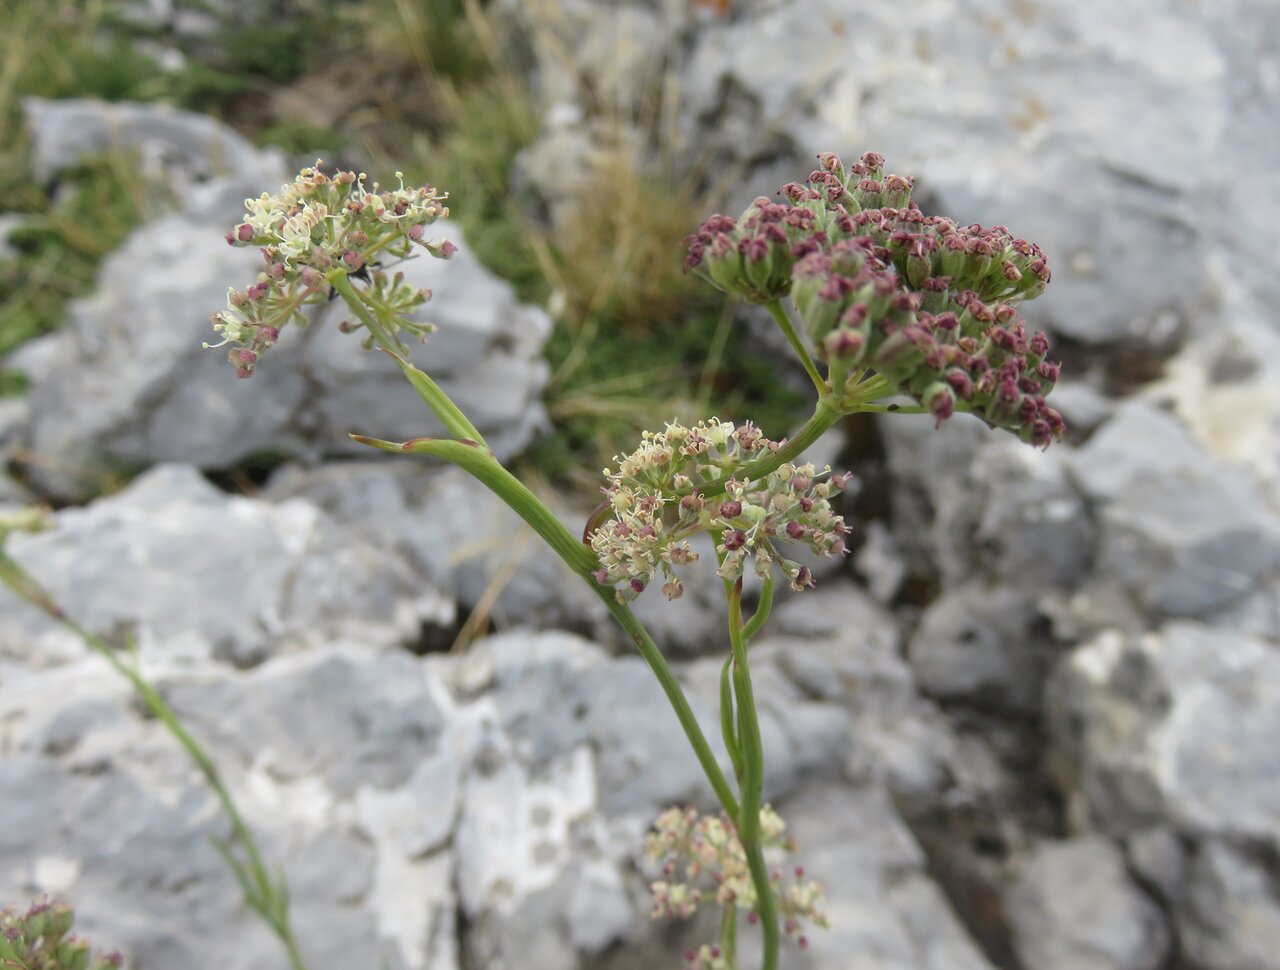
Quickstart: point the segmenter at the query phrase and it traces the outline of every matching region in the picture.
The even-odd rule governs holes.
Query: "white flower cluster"
[[[389,277],[376,267],[383,257],[406,258],[417,244],[438,258],[449,258],[457,249],[447,240],[426,240],[426,227],[449,214],[444,195],[429,185],[406,187],[399,172],[397,189],[367,188],[365,175],[347,171],[328,176],[317,166],[305,168],[279,192],[245,200],[246,218],[225,236],[230,245],[260,247],[266,267],[245,291],[229,290],[227,307],[211,318],[221,340],[205,347],[230,347],[227,356],[241,378],[251,376],[262,353],[276,343],[286,323],[305,324],[304,307],[327,298],[334,273],[353,276],[371,283],[369,309],[379,310],[391,335],[404,329],[423,339],[434,327],[405,320],[405,313],[427,300],[431,294],[406,286],[401,275]]]
[[[688,428],[671,421],[663,432],[645,432],[636,451],[615,458],[619,471],[603,470],[607,479],[605,512],[613,515],[588,533],[588,539],[601,565],[593,576],[603,585],[619,585],[616,594],[622,602],[636,597],[660,573],[664,579],[663,592],[670,600],[682,595],[683,585],[674,568],[698,559],[687,540],[699,532],[709,532],[715,539],[722,577],[734,580],[742,575],[746,558],[754,556],[757,574],[768,577],[777,563],[793,589],[799,590],[814,585],[809,569],[779,555],[777,542],[800,542],[819,555],[838,555],[844,551],[844,522],[831,508],[829,499],[845,486],[849,476],[830,474],[831,469],[786,463],[759,478],[750,473],[750,460],[778,450],[779,443],[768,440],[750,423],[739,426],[713,418]],[[705,499],[699,491],[715,482],[717,496]]]
[[[646,838],[645,857],[650,864],[660,865],[662,878],[651,883],[652,915],[657,918],[672,916],[689,917],[707,900],[755,914],[758,899],[743,848],[732,823],[723,814],[703,816],[693,807],[667,809],[657,820]],[[825,900],[822,884],[805,878],[803,869],[795,867],[787,879],[780,870],[770,876],[770,884],[783,920],[784,931],[802,946],[808,945],[801,928],[804,921],[823,928],[829,924],[823,907]],[[794,845],[786,835],[786,824],[769,805],[759,811],[763,846],[773,854],[794,851]],[[697,959],[715,960],[719,955],[712,946],[690,953],[690,964],[701,967],[715,967],[713,962],[697,963]]]

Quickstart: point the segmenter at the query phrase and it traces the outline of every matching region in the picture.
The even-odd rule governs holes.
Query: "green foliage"
[[[457,82],[476,82],[489,74],[489,61],[468,14],[469,6],[478,14],[481,4],[460,0],[370,0],[355,6],[350,15],[364,27],[366,45],[376,52],[415,64],[423,75],[436,80],[445,79]]]
[[[117,153],[86,159],[81,165],[64,173],[59,189],[51,200],[32,185],[22,196],[24,223],[9,236],[9,245],[18,252],[14,258],[0,260],[0,356],[30,339],[54,329],[65,321],[67,300],[86,292],[93,284],[100,260],[117,246],[130,231],[156,210],[163,200],[143,178],[133,157]],[[0,379],[0,388],[16,390],[14,379]]]
[[[273,145],[294,156],[308,156],[316,152],[337,154],[346,148],[348,140],[343,133],[334,129],[301,121],[282,120],[267,126],[258,133],[257,142],[262,145]]]
[[[632,443],[642,428],[659,428],[674,417],[686,421],[713,411],[726,418],[754,421],[769,437],[788,435],[805,402],[803,396],[777,381],[775,363],[748,352],[731,330],[729,340],[723,340],[723,324],[735,329],[742,324],[718,319],[703,306],[703,313],[631,330],[605,326],[575,336],[562,326],[555,330],[545,350],[556,374],[548,394],[548,406],[556,427],[533,447],[529,457],[544,475],[561,481],[586,467],[581,485],[588,488],[598,482],[598,465]],[[718,360],[708,361],[708,349],[719,339],[725,347]]]

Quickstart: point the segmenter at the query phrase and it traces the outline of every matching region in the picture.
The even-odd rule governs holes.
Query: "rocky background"
[[[756,648],[770,797],[789,822],[808,870],[827,885],[832,926],[783,965],[841,970],[1271,970],[1280,966],[1280,206],[1280,6],[1263,0],[1088,2],[981,0],[882,5],[840,0],[687,5],[566,1],[520,62],[547,115],[542,135],[518,167],[552,212],[573,204],[571,173],[599,136],[580,79],[606,104],[658,73],[680,85],[673,149],[731,174],[738,201],[806,173],[817,150],[885,152],[891,170],[918,175],[921,205],[964,221],[1004,222],[1048,251],[1056,279],[1027,314],[1054,335],[1065,378],[1055,394],[1071,439],[1042,453],[971,421],[892,416],[847,424],[822,447],[860,475],[857,552],[810,593],[782,601]],[[75,303],[66,327],[12,354],[31,390],[0,402],[0,444],[25,474],[0,481],[0,502],[56,501],[56,529],[11,540],[10,550],[82,622],[109,635],[136,630],[140,663],[207,746],[292,889],[294,919],[311,965],[430,970],[638,970],[669,966],[711,930],[651,924],[639,852],[646,825],[669,803],[709,804],[705,783],[655,683],[600,612],[510,514],[458,472],[353,451],[347,430],[393,438],[432,433],[430,419],[393,369],[323,324],[291,336],[248,383],[200,346],[212,312],[253,259],[221,241],[244,196],[287,179],[286,161],[208,118],[144,105],[27,101],[42,178],[120,139],[185,186],[178,210],[139,230],[103,265],[96,293]],[[0,903],[56,893],[74,900],[83,932],[126,951],[137,970],[281,967],[282,956],[206,840],[227,826],[186,758],[103,663],[22,604],[0,593]],[[541,433],[549,318],[473,257],[460,233],[454,261],[412,263],[440,331],[417,356],[507,457]],[[694,585],[675,609],[640,599],[713,734],[721,633],[713,586]],[[292,457],[251,495],[227,490],[224,471],[265,451]],[[123,491],[89,501],[84,468],[140,470]],[[446,652],[476,608],[493,615],[500,632]],[[572,72],[548,51],[547,37],[575,52]],[[537,5],[508,5],[513,31]]]

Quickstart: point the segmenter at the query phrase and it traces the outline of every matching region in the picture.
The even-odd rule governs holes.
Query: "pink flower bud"
[[[741,501],[731,500],[723,503],[720,507],[719,516],[724,519],[731,519],[741,515],[742,511]]]
[[[343,262],[353,270],[359,270],[364,264],[364,259],[360,254],[352,250],[348,250],[343,253],[342,258]]]

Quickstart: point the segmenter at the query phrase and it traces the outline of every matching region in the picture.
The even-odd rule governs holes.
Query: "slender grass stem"
[[[242,864],[223,847],[220,851],[245,892],[247,900],[279,938],[286,951],[293,970],[305,970],[305,963],[300,953],[289,920],[286,890],[271,879],[258,845],[212,760],[155,687],[134,667],[123,662],[112,645],[68,616],[35,579],[12,558],[0,550],[0,579],[21,597],[78,637],[88,647],[100,656],[138,692],[151,712],[178,742],[198,769],[229,820],[236,840],[246,855],[247,865]]]

